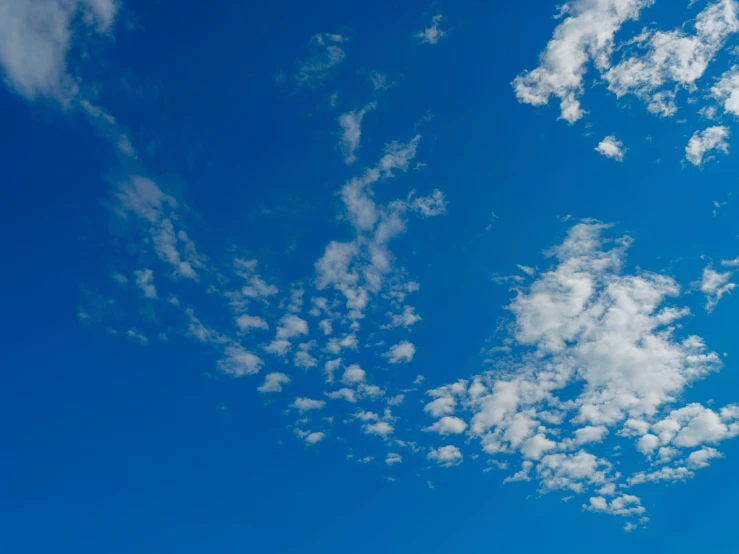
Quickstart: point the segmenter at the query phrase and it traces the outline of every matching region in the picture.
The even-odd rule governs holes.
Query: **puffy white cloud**
[[[527,463],[511,480],[537,479],[541,493],[560,489],[582,494],[590,490],[602,497],[613,495],[619,487],[651,480],[673,481],[693,476],[688,468],[700,466],[701,453],[691,466],[683,450],[699,448],[739,435],[739,410],[730,405],[717,413],[695,405],[672,411],[690,384],[721,368],[719,356],[707,350],[701,338],[686,334],[679,324],[690,312],[670,302],[681,293],[677,283],[667,276],[641,271],[635,274],[623,274],[625,256],[632,241],[629,237],[607,238],[611,226],[589,221],[573,225],[563,243],[547,252],[554,263],[536,276],[530,286],[519,286],[509,308],[514,320],[507,327],[513,333],[504,357],[494,361],[493,369],[470,379],[428,391],[432,399],[423,409],[438,418],[450,417],[459,410],[470,414],[468,434],[479,439],[481,447],[488,455],[517,455]],[[596,457],[586,450],[593,444],[603,442],[612,431],[612,437],[635,441],[635,448],[650,458],[647,462],[666,465],[660,470],[622,476],[608,459]],[[643,508],[622,499],[610,503],[597,500],[594,510],[623,515],[640,513]]]
[[[572,124],[584,115],[579,99],[583,90],[583,78],[589,63],[593,62],[598,70],[605,71],[609,66],[614,44],[614,36],[625,22],[638,19],[641,10],[651,5],[654,0],[573,0],[563,6],[559,16],[566,16],[554,31],[554,36],[540,57],[540,63],[537,68],[520,75],[512,82],[518,101],[536,106],[547,104],[551,95],[560,99],[561,117]]]
[[[510,476],[504,479],[503,484],[511,483],[513,482],[530,481],[530,472],[534,465],[533,462],[527,460],[522,462],[522,466],[521,470]]]
[[[240,330],[247,332],[255,329],[268,330],[269,326],[267,322],[262,318],[258,316],[253,316],[244,314],[236,318],[236,323]]]
[[[341,399],[351,403],[356,403],[357,401],[355,391],[351,389],[347,388],[343,388],[336,391],[326,393],[326,396],[332,399]]]
[[[362,427],[363,433],[370,435],[374,435],[382,437],[386,437],[394,432],[394,427],[389,423],[385,421],[377,421],[379,422],[366,424]]]
[[[305,440],[306,444],[311,445],[315,444],[325,439],[326,435],[322,432],[312,432],[307,435],[304,440]]]
[[[416,351],[415,345],[407,341],[403,341],[391,347],[389,351],[383,355],[387,357],[389,362],[393,364],[411,362],[414,356]]]
[[[426,217],[434,217],[446,213],[447,203],[444,193],[436,188],[430,196],[422,197],[417,197],[410,202],[410,208],[415,211]]]
[[[739,65],[734,65],[720,77],[716,84],[711,89],[711,96],[721,103],[725,112],[734,115],[739,115]]]
[[[372,102],[359,110],[356,110],[343,114],[339,117],[338,121],[342,131],[340,146],[345,159],[345,163],[352,164],[356,161],[355,151],[359,147],[361,136],[361,124],[364,117],[368,111],[375,109],[376,103]]]
[[[349,365],[345,370],[342,378],[342,382],[348,385],[353,385],[358,384],[364,381],[366,377],[366,373],[358,364]]]
[[[134,272],[137,287],[141,290],[143,295],[145,298],[154,299],[158,298],[157,291],[153,281],[154,279],[152,269],[142,269]]]
[[[719,451],[714,448],[706,447],[691,453],[687,459],[688,463],[692,468],[701,469],[708,467],[710,460],[724,457]]]
[[[437,43],[446,36],[446,33],[440,26],[445,17],[441,14],[437,14],[432,17],[432,25],[425,29],[414,34],[414,37],[424,43],[433,45]]]
[[[625,516],[639,515],[644,513],[645,509],[641,506],[641,502],[638,497],[631,495],[622,495],[613,499],[610,503],[603,497],[590,497],[589,504],[583,507],[591,511],[610,513],[609,514]]]
[[[676,111],[674,90],[661,88],[672,83],[690,89],[706,70],[709,64],[725,43],[728,37],[739,30],[739,21],[737,17],[737,3],[733,0],[717,0],[706,7],[698,16],[695,23],[695,34],[689,35],[681,28],[666,32],[647,32],[636,38],[635,43],[644,49],[644,53],[627,58],[608,70],[604,75],[609,84],[609,89],[619,97],[628,93],[635,94],[646,102],[650,112],[663,116],[670,116]]]
[[[273,372],[266,375],[264,383],[256,389],[261,393],[267,393],[282,392],[282,385],[289,383],[291,380],[288,376],[283,373],[277,372]]]
[[[445,416],[426,429],[425,430],[438,433],[442,435],[461,434],[467,429],[467,424],[462,419],[451,416]]]
[[[390,329],[398,327],[403,327],[408,328],[422,319],[415,311],[415,308],[411,306],[405,306],[402,313],[398,314],[389,313],[387,314],[390,319],[389,323],[381,326],[382,329]]]
[[[67,67],[67,57],[74,40],[80,41],[94,33],[105,33],[112,27],[117,11],[118,3],[114,0],[4,0],[0,5],[0,60],[6,83],[14,90],[29,100],[42,96],[50,97],[64,104],[69,102],[79,91],[78,79],[69,73]]]
[[[308,369],[309,368],[315,367],[318,365],[318,361],[308,352],[304,350],[300,350],[295,354],[294,358],[294,362],[295,366],[304,368]]]
[[[602,140],[595,149],[597,151],[604,156],[619,161],[623,160],[625,152],[622,142],[612,135],[609,135]]]
[[[460,464],[463,460],[463,456],[460,450],[456,446],[450,445],[439,447],[440,448],[430,450],[426,458],[435,462],[444,467],[451,467]]]
[[[691,137],[685,150],[687,160],[694,165],[699,166],[707,160],[704,158],[706,154],[715,150],[728,154],[729,146],[727,140],[730,133],[729,128],[724,126],[715,126],[707,128],[703,131],[696,131]]]
[[[337,369],[341,366],[342,358],[338,358],[332,360],[326,361],[324,365],[324,372],[326,376],[326,383],[334,383],[334,374]]]
[[[402,458],[399,454],[395,453],[388,453],[386,457],[385,462],[388,466],[391,466],[397,464],[402,463]]]
[[[271,342],[267,345],[263,347],[264,351],[277,356],[284,357],[291,348],[292,346],[288,340],[284,339],[276,339]]]
[[[737,285],[729,281],[731,277],[732,273],[728,272],[719,273],[709,266],[703,269],[701,282],[700,283],[700,290],[706,297],[706,310],[710,312],[714,309],[719,300],[726,294],[731,292]]]
[[[303,335],[307,335],[309,331],[307,322],[294,314],[287,314],[280,320],[280,324],[277,329],[277,339],[288,339]]]
[[[224,358],[219,361],[218,366],[222,372],[235,377],[258,373],[263,366],[263,360],[240,345],[234,345],[226,347]]]
[[[309,411],[320,409],[324,408],[326,403],[322,400],[316,400],[305,397],[298,397],[293,402],[290,407],[298,410],[302,413]]]

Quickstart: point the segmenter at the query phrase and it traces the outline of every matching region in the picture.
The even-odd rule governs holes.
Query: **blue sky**
[[[734,0],[573,0],[562,7],[545,0],[528,3],[275,3],[259,6],[217,0],[208,4],[103,0],[5,0],[0,3],[0,100],[4,200],[0,220],[5,243],[3,354],[0,550],[11,553],[238,552],[481,552],[543,548],[573,552],[640,550],[733,552],[739,400],[734,285],[739,260],[734,133],[739,109],[739,3]]]

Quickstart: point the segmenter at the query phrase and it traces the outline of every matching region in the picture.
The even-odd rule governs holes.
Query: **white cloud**
[[[352,365],[348,366],[344,372],[342,379],[342,382],[348,385],[354,385],[360,383],[364,381],[366,377],[366,373],[357,363]]]
[[[149,342],[147,337],[142,333],[135,328],[131,328],[125,333],[128,339],[139,344],[146,344]]]
[[[734,115],[739,115],[739,65],[734,65],[720,77],[718,81],[711,89],[711,93],[714,99],[722,103],[725,112]]]
[[[347,388],[343,388],[336,391],[333,391],[325,394],[327,397],[335,400],[340,399],[344,400],[350,403],[356,403],[357,401],[355,391],[351,389]]]
[[[432,17],[432,25],[425,29],[414,34],[414,37],[424,43],[433,45],[438,43],[442,39],[446,37],[446,33],[440,26],[445,17],[441,14],[437,14]]]
[[[224,358],[219,361],[218,366],[223,373],[236,377],[258,373],[263,366],[263,362],[260,358],[239,345],[231,345],[226,348]]]
[[[304,397],[298,397],[293,402],[290,407],[298,410],[302,413],[309,411],[320,409],[324,408],[326,403],[322,400],[316,400]]]
[[[0,61],[6,82],[13,90],[30,100],[44,95],[65,104],[78,94],[78,79],[68,71],[67,60],[73,41],[88,37],[93,33],[104,33],[112,26],[117,10],[117,2],[110,0],[4,0],[0,5]]]
[[[348,41],[347,37],[339,34],[321,33],[312,37],[309,44],[310,53],[307,57],[299,62],[297,72],[294,77],[299,85],[319,85],[338,66],[344,61],[346,54],[341,45]]]
[[[361,136],[361,124],[364,117],[368,111],[375,109],[376,103],[372,102],[359,110],[357,110],[343,114],[339,117],[338,121],[342,129],[341,144],[341,149],[345,159],[345,163],[352,164],[356,161],[355,151],[359,147]]]
[[[513,475],[508,477],[504,479],[503,484],[515,482],[529,481],[531,480],[530,475],[531,470],[534,466],[533,462],[527,460],[522,463],[522,469]]]
[[[342,360],[341,358],[338,358],[325,362],[324,367],[324,372],[326,376],[326,382],[330,383],[334,383],[334,374],[336,370],[340,367]]]
[[[670,116],[675,113],[675,90],[661,87],[674,83],[678,86],[692,89],[696,81],[703,75],[712,60],[725,43],[728,37],[739,30],[739,21],[737,17],[737,5],[735,0],[717,0],[706,7],[698,16],[695,23],[695,34],[689,35],[681,28],[666,32],[645,32],[634,41],[646,52],[625,59],[607,71],[604,75],[609,84],[609,89],[619,97],[631,92],[646,102],[650,112],[663,116]]]
[[[394,429],[392,425],[387,422],[383,421],[378,421],[378,422],[369,424],[365,424],[362,429],[365,434],[379,436],[384,438],[393,433]]]
[[[434,461],[444,467],[451,467],[460,464],[463,460],[463,455],[457,447],[452,445],[447,445],[436,449],[432,449],[427,455],[427,459]]]
[[[307,335],[309,331],[307,322],[294,314],[287,314],[280,320],[280,324],[277,329],[277,339],[288,339],[303,335]]]
[[[394,364],[411,362],[414,356],[416,351],[415,345],[407,341],[403,341],[393,346],[392,346],[388,352],[383,355],[388,359],[389,363]]]
[[[285,373],[274,372],[267,375],[264,382],[257,390],[261,393],[267,393],[282,392],[282,385],[289,383],[291,380]]]
[[[730,133],[729,128],[724,126],[714,126],[708,128],[703,131],[696,131],[691,137],[685,150],[687,160],[694,165],[699,166],[712,157],[704,159],[704,156],[715,149],[728,155],[729,146],[727,140]]]
[[[724,456],[714,448],[706,447],[691,453],[687,459],[688,463],[692,468],[701,469],[708,467],[709,461],[713,459],[721,458]]]
[[[553,37],[540,57],[540,65],[535,69],[520,75],[512,82],[518,101],[536,106],[547,104],[551,95],[560,98],[561,118],[572,124],[584,115],[579,99],[583,90],[583,77],[591,61],[601,72],[609,67],[614,43],[614,36],[625,22],[638,19],[641,10],[651,5],[653,0],[574,0],[564,5],[560,13],[566,17],[555,30]]]
[[[307,444],[312,445],[317,443],[325,439],[326,435],[322,432],[312,432],[306,436],[304,440]]]
[[[382,329],[390,329],[398,327],[403,327],[408,328],[422,319],[415,311],[415,308],[411,306],[405,306],[402,313],[396,314],[389,313],[387,314],[390,319],[389,323],[381,326]]]
[[[604,138],[595,149],[597,151],[604,156],[618,161],[622,161],[624,157],[625,151],[623,147],[623,143],[614,136],[611,135]]]
[[[295,366],[304,368],[306,369],[318,366],[318,361],[308,352],[304,350],[300,350],[295,354],[294,358],[294,362]]]
[[[150,269],[136,270],[134,273],[136,284],[143,294],[145,298],[154,299],[158,298],[157,291],[153,281],[153,271]]]
[[[266,321],[262,318],[258,316],[252,316],[244,314],[236,318],[236,323],[240,330],[247,332],[255,329],[268,330],[269,326]]]
[[[450,416],[445,416],[426,429],[425,430],[438,433],[442,435],[461,434],[467,429],[467,425],[461,418]]]
[[[391,466],[393,465],[402,463],[402,458],[400,454],[394,453],[388,453],[385,460],[386,465]]]
[[[706,297],[706,310],[710,312],[714,309],[716,305],[724,295],[731,292],[737,285],[729,281],[733,273],[729,272],[719,273],[709,266],[703,269],[701,282],[700,283],[700,290]]]
[[[414,198],[410,205],[411,209],[426,217],[434,217],[446,213],[447,204],[444,193],[438,189],[433,191],[430,196]]]
[[[154,246],[154,250],[159,259],[173,267],[174,275],[197,280],[195,268],[203,265],[194,243],[189,238],[184,230],[175,228],[175,223],[180,221],[177,213],[178,203],[172,196],[167,194],[152,180],[142,176],[132,176],[120,183],[116,194],[118,202],[117,213],[125,219],[131,214],[135,215]]]
[[[540,491],[568,490],[579,494],[592,491],[603,497],[623,486],[647,481],[684,479],[693,475],[686,467],[698,467],[705,453],[694,456],[693,466],[688,463],[689,452],[739,435],[739,409],[729,405],[718,413],[696,405],[672,409],[692,383],[721,368],[720,357],[707,349],[700,337],[688,335],[680,324],[690,311],[670,303],[682,291],[671,277],[639,270],[635,275],[622,273],[631,238],[606,238],[610,226],[590,221],[573,225],[563,243],[546,253],[554,262],[527,287],[520,286],[508,309],[512,313],[510,351],[489,372],[427,392],[434,399],[423,409],[438,418],[450,417],[459,409],[471,414],[468,434],[479,439],[481,448],[489,455],[517,455],[529,464],[509,480],[537,479]],[[614,470],[615,462],[595,456],[586,450],[609,436],[630,441],[648,458],[645,462],[665,465],[659,472],[624,475]],[[640,513],[644,508],[625,497],[610,502],[597,500],[591,509],[615,514]]]
[[[589,501],[589,505],[584,506],[585,509],[592,511],[609,513],[615,515],[628,516],[644,514],[645,510],[642,506],[639,498],[632,495],[623,495],[614,499],[610,503],[603,497],[591,497]]]
[[[282,339],[276,339],[271,342],[267,345],[263,347],[264,351],[277,356],[284,357],[291,348],[291,344],[288,340]]]

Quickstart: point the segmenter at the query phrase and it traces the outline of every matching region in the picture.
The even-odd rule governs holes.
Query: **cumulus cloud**
[[[710,312],[714,309],[719,300],[726,294],[738,286],[734,283],[730,282],[732,272],[725,272],[721,273],[714,270],[712,267],[708,266],[703,271],[700,283],[700,290],[706,297],[706,310]]]
[[[246,332],[250,331],[254,329],[267,330],[269,329],[269,324],[261,317],[244,314],[236,318],[236,323],[239,329]]]
[[[342,114],[338,119],[342,132],[340,145],[346,164],[352,164],[356,161],[355,150],[359,147],[361,136],[361,124],[364,117],[368,111],[375,109],[377,103],[373,102],[358,110]]]
[[[720,102],[725,112],[734,115],[739,115],[739,65],[734,65],[720,77],[718,81],[711,89],[711,94],[713,98]]]
[[[446,415],[425,430],[430,431],[443,435],[462,434],[467,428],[467,424],[461,418]]]
[[[153,271],[150,269],[144,269],[142,270],[138,270],[134,272],[137,287],[141,290],[143,295],[145,298],[154,299],[158,298],[157,290],[153,282]]]
[[[287,314],[280,320],[280,324],[277,329],[277,339],[282,339],[284,340],[308,334],[309,330],[308,323],[299,317],[293,314]]]
[[[459,464],[463,461],[463,456],[460,450],[456,446],[450,445],[439,447],[439,448],[430,450],[427,456],[427,459],[434,461],[443,467],[451,467]]]
[[[701,131],[696,131],[690,139],[685,149],[686,159],[694,165],[698,166],[702,165],[705,161],[712,159],[712,157],[705,158],[706,154],[716,150],[728,155],[729,146],[727,140],[730,133],[729,128],[724,126],[713,126]]]
[[[446,33],[440,26],[444,20],[444,16],[441,14],[437,14],[432,17],[432,23],[430,27],[425,28],[425,29],[414,34],[414,37],[423,43],[428,44],[435,45],[441,40],[446,37]]]
[[[6,83],[19,94],[30,100],[45,96],[67,104],[79,91],[78,78],[69,72],[67,56],[75,40],[81,40],[91,34],[105,34],[113,25],[117,12],[118,3],[114,0],[5,0],[0,6],[0,60]]]
[[[583,87],[583,77],[590,63],[603,72],[609,67],[614,45],[614,36],[625,22],[638,19],[641,11],[652,4],[654,0],[572,0],[561,9],[560,16],[566,16],[554,31],[554,36],[540,57],[540,65],[535,69],[521,74],[512,82],[518,101],[536,106],[548,104],[551,95],[560,99],[561,119],[573,123],[580,119],[585,113],[580,104]]]
[[[274,372],[267,375],[264,382],[257,390],[261,393],[269,393],[282,392],[282,385],[289,383],[291,380],[285,373]]]
[[[263,366],[263,361],[257,356],[250,352],[240,345],[234,344],[226,348],[224,358],[219,361],[218,366],[223,373],[236,377],[258,373]]]
[[[348,385],[353,385],[358,384],[364,381],[366,377],[366,373],[358,364],[353,364],[346,368],[342,378],[342,382]]]
[[[650,112],[663,116],[672,116],[676,110],[674,88],[662,88],[673,83],[677,86],[691,89],[696,81],[703,75],[712,60],[725,43],[728,37],[739,30],[739,21],[737,17],[737,3],[733,0],[718,0],[708,5],[698,16],[695,23],[695,34],[689,35],[681,28],[666,32],[646,32],[635,39],[635,44],[645,51],[627,58],[608,70],[605,74],[610,90],[620,97],[631,92],[645,101]]]
[[[614,136],[611,135],[604,138],[595,149],[597,151],[604,156],[618,161],[622,161],[624,157],[625,151],[623,147],[623,143]]]
[[[632,241],[627,237],[607,238],[611,226],[589,221],[573,225],[563,243],[548,251],[553,266],[539,274],[529,287],[520,287],[509,307],[513,320],[510,325],[513,342],[494,370],[426,392],[432,399],[424,410],[440,420],[453,417],[470,424],[466,430],[491,457],[518,455],[523,464],[520,471],[507,478],[507,482],[537,479],[540,492],[565,490],[580,494],[595,491],[589,510],[632,517],[644,512],[639,501],[626,495],[606,500],[621,488],[649,481],[673,481],[690,477],[695,468],[702,467],[720,454],[716,447],[722,441],[739,435],[739,410],[732,405],[715,412],[698,404],[674,408],[690,384],[721,368],[719,357],[707,349],[700,337],[686,334],[679,324],[690,312],[672,303],[682,292],[675,281],[668,276],[641,271],[635,274],[623,274],[625,258]],[[643,454],[648,463],[661,463],[661,469],[624,475],[614,470],[614,462],[588,451],[609,437],[633,442],[633,448]]]
[[[298,397],[293,402],[290,407],[298,410],[302,413],[315,410],[321,409],[325,407],[325,401],[321,400],[316,400],[304,397]]]
[[[389,423],[385,421],[377,421],[379,422],[366,424],[361,428],[365,434],[378,436],[382,437],[386,437],[394,432],[393,426]]]
[[[416,351],[415,345],[407,341],[403,341],[391,347],[389,351],[383,355],[388,359],[389,363],[394,364],[411,362],[414,356]]]

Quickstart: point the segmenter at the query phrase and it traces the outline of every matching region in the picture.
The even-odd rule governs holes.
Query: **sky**
[[[739,2],[735,0],[590,0],[514,2],[274,2],[264,5],[216,0],[206,3],[128,0],[0,0],[0,109],[2,141],[3,342],[0,377],[0,551],[10,553],[316,553],[550,551],[734,552],[739,422],[739,375],[735,297],[739,259],[735,126],[739,111]]]

